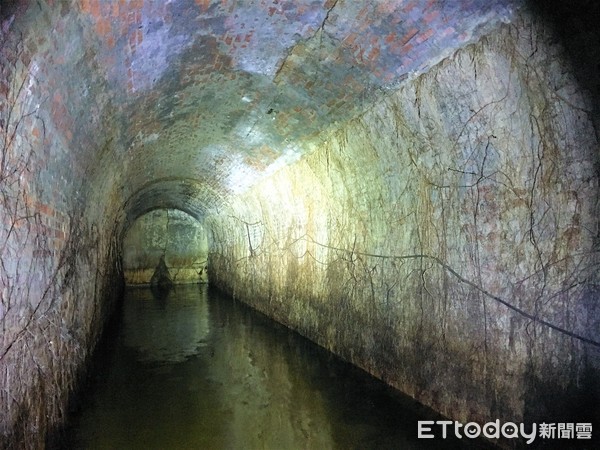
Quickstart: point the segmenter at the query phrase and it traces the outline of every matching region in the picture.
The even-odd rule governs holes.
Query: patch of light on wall
[[[301,150],[295,146],[289,145],[283,149],[281,156],[276,159],[263,170],[258,170],[248,165],[242,155],[229,155],[230,163],[226,184],[229,190],[237,194],[242,193],[258,181],[274,174],[281,169],[297,161],[301,158],[302,154]],[[260,137],[254,136],[250,143],[252,145],[261,145]]]
[[[262,145],[265,141],[265,136],[256,125],[256,122],[252,121],[239,124],[236,128],[235,133],[247,146],[257,146]]]
[[[256,180],[258,175],[255,169],[251,167],[243,160],[243,156],[239,154],[235,154],[231,156],[230,169],[227,171],[228,175],[225,184],[230,191],[236,194],[240,194],[249,188]]]
[[[268,176],[273,174],[282,168],[291,164],[299,160],[303,154],[301,150],[296,146],[288,145],[283,151],[281,156],[275,160],[272,164],[269,165],[264,173],[267,177]]]
[[[164,72],[169,66],[167,59],[175,54],[181,53],[186,47],[188,38],[180,35],[172,35],[168,26],[164,26],[160,28],[144,34],[143,41],[136,46],[131,56],[131,66],[133,73],[132,83],[134,91],[140,91],[152,88],[155,81],[160,79]]]
[[[152,133],[148,135],[146,135],[142,132],[141,131],[135,136],[134,140],[131,145],[132,147],[138,144],[149,144],[154,142],[157,141],[161,134],[157,133]]]

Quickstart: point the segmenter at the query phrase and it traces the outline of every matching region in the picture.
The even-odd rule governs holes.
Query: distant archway
[[[129,285],[149,285],[160,267],[161,276],[168,277],[173,284],[196,283],[204,283],[208,282],[206,273],[208,252],[207,235],[202,224],[193,217],[182,211],[175,209],[156,209],[140,216],[131,225],[125,233],[123,241],[123,267],[125,282]]]

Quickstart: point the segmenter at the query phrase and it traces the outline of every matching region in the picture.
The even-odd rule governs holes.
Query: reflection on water
[[[67,448],[86,449],[395,449],[439,448],[440,443],[416,439],[417,420],[425,418],[412,405],[361,371],[340,361],[315,345],[244,306],[202,286],[185,286],[156,297],[149,289],[131,289],[126,292],[122,320],[117,336],[101,350],[90,392],[85,396],[82,409],[75,414]],[[445,441],[444,448],[452,448],[451,442]]]
[[[208,302],[205,294],[200,296],[198,287],[192,290],[186,288],[190,295],[178,295],[172,290],[164,291],[136,290],[129,293],[126,306],[123,311],[124,317],[123,339],[126,346],[135,350],[138,354],[136,359],[141,362],[174,363],[185,361],[188,357],[198,354],[200,346],[206,345],[209,332],[209,321]]]

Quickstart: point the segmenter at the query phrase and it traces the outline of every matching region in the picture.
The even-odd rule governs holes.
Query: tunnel
[[[600,434],[599,146],[600,64],[599,6],[593,1],[459,0],[4,0],[0,4],[0,448],[43,448],[48,437],[65,425],[69,402],[84,378],[95,349],[122,296],[124,284],[205,283],[260,312],[454,422],[484,424],[491,422],[569,424],[576,429],[568,442],[557,435],[552,445],[588,444]],[[517,440],[500,437],[490,443],[511,449]]]

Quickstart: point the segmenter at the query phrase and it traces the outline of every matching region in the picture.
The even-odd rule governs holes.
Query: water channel
[[[342,361],[304,338],[245,306],[203,285],[178,287],[164,296],[156,296],[148,289],[128,289],[125,294],[121,318],[113,337],[104,343],[98,354],[88,392],[83,394],[81,405],[74,414],[65,447],[71,449],[274,449],[416,449],[465,448],[466,441],[417,440],[417,420],[436,419],[431,413],[360,370]]]

